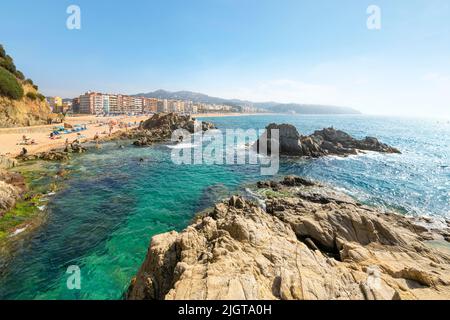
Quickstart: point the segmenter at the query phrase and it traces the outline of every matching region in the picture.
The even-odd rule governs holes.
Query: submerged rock
[[[293,125],[285,124],[278,125],[273,123],[266,127],[266,131],[254,146],[259,153],[260,149],[260,141],[267,140],[267,151],[271,154],[272,144],[271,129],[279,129],[279,153],[283,155],[307,157],[313,157],[315,158],[330,155],[335,155],[344,156],[357,154],[359,150],[373,151],[385,153],[399,153],[401,152],[397,149],[380,142],[375,137],[367,137],[361,140],[355,139],[345,132],[331,128],[327,128],[319,131],[315,131],[311,136],[303,136],[299,134],[297,130]]]
[[[364,206],[336,191],[297,177],[289,177],[280,182],[260,182],[258,193],[276,187],[280,196],[266,199],[267,212],[255,204],[237,195],[217,204],[214,210],[195,222],[180,233],[174,231],[153,237],[147,256],[136,277],[132,282],[127,294],[127,299],[284,299],[450,299],[450,255],[429,247],[423,239],[422,234],[430,231],[415,228],[414,221],[403,216],[384,213]]]

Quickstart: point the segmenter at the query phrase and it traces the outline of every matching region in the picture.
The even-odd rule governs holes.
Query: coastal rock
[[[16,201],[19,197],[19,193],[18,190],[11,185],[6,183],[2,181],[0,181],[0,218],[1,216],[15,205]]]
[[[160,142],[171,138],[173,131],[180,129],[186,130],[190,133],[194,133],[195,130],[196,120],[189,116],[182,115],[175,113],[158,113],[142,123],[139,128],[130,133],[135,138],[139,138],[133,144],[137,146],[146,146],[154,144],[156,142]],[[208,122],[198,122],[199,126],[201,123],[201,130],[206,131],[210,129],[215,129],[214,125]]]
[[[434,249],[424,242],[409,218],[395,214],[387,214],[364,206],[334,190],[297,177],[287,177],[283,182],[259,182],[257,191],[260,195],[276,186],[279,196],[266,199],[267,212],[256,204],[237,195],[217,204],[214,209],[179,233],[173,231],[153,237],[147,256],[136,277],[132,282],[127,294],[127,299],[284,299],[450,299],[450,257],[447,253]]]
[[[401,152],[397,149],[380,142],[375,137],[367,137],[361,140],[355,139],[345,132],[331,128],[326,128],[319,131],[315,131],[312,135],[306,136],[301,136],[293,125],[285,124],[279,125],[273,123],[266,127],[265,132],[253,147],[260,153],[260,141],[267,141],[267,151],[270,155],[273,143],[270,130],[275,129],[279,130],[279,153],[282,155],[319,158],[323,156],[332,155],[345,156],[358,154],[358,150],[373,151],[385,153],[399,153]]]
[[[21,155],[16,158],[25,161],[41,160],[50,161],[66,161],[70,159],[70,155],[66,152],[54,151],[51,151],[47,152],[43,152],[35,154],[29,155]]]
[[[25,181],[21,175],[16,173],[12,173],[5,171],[0,170],[0,217],[13,207],[22,194],[26,189]]]

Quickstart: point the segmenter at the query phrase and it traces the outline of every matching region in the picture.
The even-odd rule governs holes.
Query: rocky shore
[[[127,299],[353,299],[450,299],[450,254],[444,249],[437,249],[430,244],[430,239],[443,244],[450,234],[450,221],[445,228],[436,229],[424,219],[410,218],[393,213],[387,213],[362,205],[351,198],[326,186],[297,177],[290,176],[279,182],[273,181],[259,182],[255,190],[264,203],[257,204],[238,196],[219,203],[211,210],[180,233],[174,231],[153,237],[146,258],[126,295]]]
[[[15,206],[16,203],[21,197],[27,188],[24,179],[20,174],[6,171],[0,169],[0,218],[8,211]]]
[[[279,151],[280,155],[296,156],[303,157],[312,157],[314,158],[331,155],[343,156],[354,155],[361,151],[373,151],[385,153],[401,153],[398,149],[379,142],[377,138],[371,137],[367,137],[361,140],[356,139],[344,132],[333,128],[326,128],[315,132],[308,136],[302,136],[293,125],[287,124],[278,124],[272,123],[266,127],[266,131],[254,146],[259,153],[259,141],[262,139],[267,139],[267,148],[269,155],[271,152],[271,130],[275,129],[279,131]]]
[[[21,163],[32,161],[47,161],[64,162],[71,159],[72,155],[84,153],[88,151],[88,147],[77,140],[70,143],[66,143],[65,147],[36,153],[28,153],[17,156],[16,159],[0,157],[0,219],[7,213],[14,210],[17,203],[32,200],[24,197],[27,190],[24,177],[20,173],[4,170],[1,168],[13,167]],[[97,143],[119,140],[136,140],[132,143],[137,146],[147,146],[165,141],[170,139],[174,130],[179,129],[185,129],[190,133],[194,133],[196,121],[189,116],[184,116],[174,113],[167,114],[157,114],[147,120],[142,122],[138,128],[129,129],[123,128],[119,131],[113,133],[109,136],[93,140]],[[213,124],[206,122],[197,122],[202,125],[201,129],[205,131],[209,129],[215,128]],[[5,230],[0,229],[0,238],[4,237],[6,232],[13,232],[15,228],[5,228],[9,230]],[[66,170],[62,169],[55,174],[61,178]],[[23,225],[29,222],[23,217]],[[94,143],[90,145],[94,148]],[[35,206],[30,203],[30,207]]]

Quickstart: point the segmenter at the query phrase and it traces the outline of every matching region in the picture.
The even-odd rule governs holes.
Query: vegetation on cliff
[[[43,124],[47,123],[51,111],[43,95],[38,92],[38,86],[34,84],[31,79],[26,79],[23,73],[17,69],[11,56],[7,55],[2,45],[0,45],[0,127],[10,127]]]
[[[12,99],[17,100],[21,99],[23,97],[24,91],[21,85],[18,81],[15,76],[2,67],[0,67],[0,95],[8,97]]]

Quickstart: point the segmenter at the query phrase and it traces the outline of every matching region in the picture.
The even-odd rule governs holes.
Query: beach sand
[[[77,133],[73,133],[60,135],[61,139],[51,140],[49,136],[54,126],[60,126],[63,124],[52,124],[39,126],[11,128],[0,128],[0,156],[14,157],[20,154],[23,147],[27,149],[29,154],[33,154],[41,152],[48,151],[52,149],[64,147],[66,138],[70,142],[74,141],[78,137]],[[112,119],[118,122],[131,123],[139,125],[139,121],[148,119],[148,116],[142,116],[130,117],[126,116],[120,117],[107,117],[85,116],[79,117],[66,117],[64,122],[71,125],[82,124],[86,124],[87,130],[81,131],[82,138],[78,139],[82,142],[92,140],[97,132],[101,138],[106,135],[101,132],[109,132],[108,122]],[[36,145],[17,145],[21,142],[24,135],[31,139],[35,139]],[[112,132],[123,130],[116,125]]]

